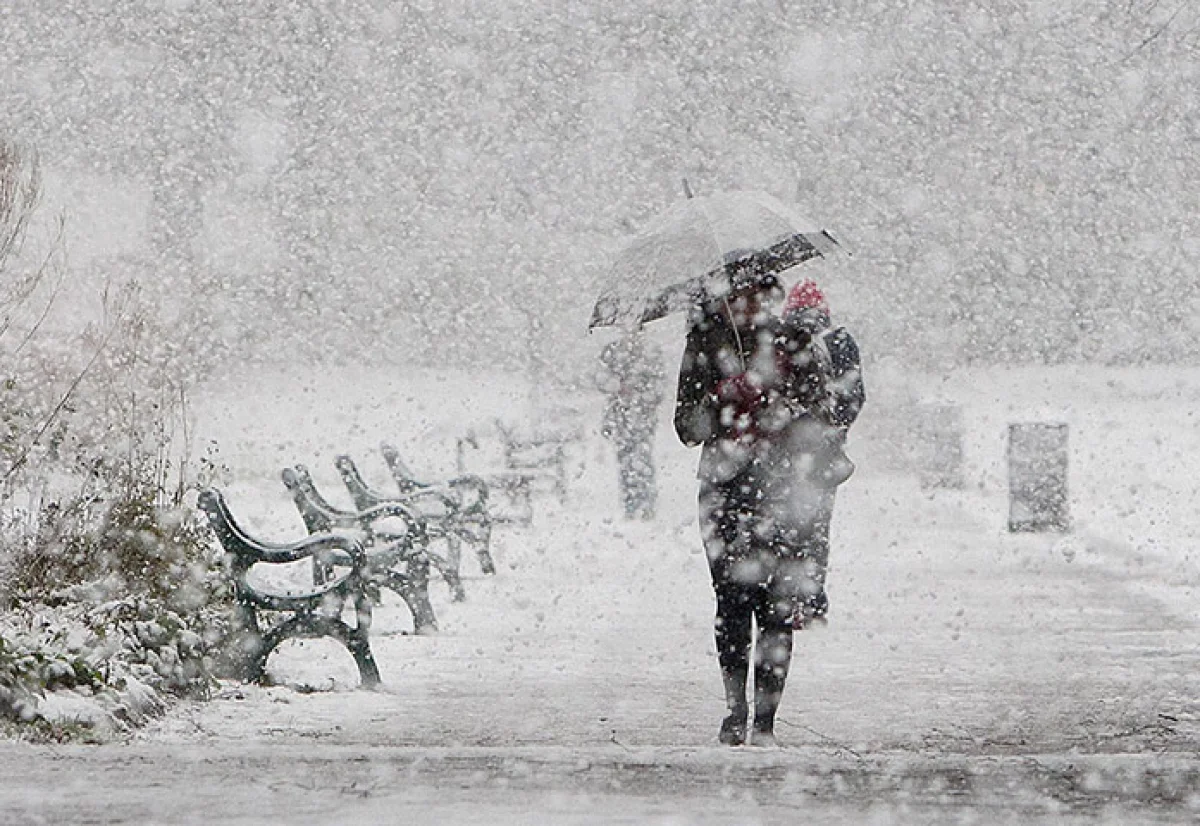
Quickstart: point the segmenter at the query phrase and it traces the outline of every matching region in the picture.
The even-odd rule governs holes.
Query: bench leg
[[[443,538],[447,539],[448,553],[445,557],[431,549],[427,551],[430,562],[442,577],[451,590],[452,600],[457,602],[465,600],[465,591],[461,582],[458,560],[461,553],[457,538],[451,534],[446,534]]]
[[[475,551],[482,573],[486,575],[494,575],[496,572],[495,562],[489,551],[489,542],[476,543]]]
[[[360,683],[362,688],[371,689],[377,688],[382,681],[369,644],[366,634],[360,635],[354,632],[346,644],[348,649],[356,661],[360,674]]]
[[[249,682],[262,681],[262,664],[266,660],[261,654],[265,642],[257,620],[257,614],[254,607],[244,602],[239,598],[235,603],[232,620],[232,632],[226,642],[225,657],[236,679]]]
[[[354,658],[359,670],[361,687],[371,689],[378,687],[382,681],[370,647],[369,634],[372,621],[372,609],[370,599],[365,595],[360,595],[356,602],[356,627],[351,629],[339,620],[334,622],[347,633],[344,643]]]
[[[465,594],[462,590],[460,575],[461,569],[461,540],[455,531],[449,530],[445,537],[447,549],[446,559],[447,569],[454,572],[454,581],[447,579],[455,593],[454,600],[459,601],[465,598]]]
[[[532,524],[534,517],[532,495],[532,489],[529,482],[525,482],[518,488],[514,490],[513,503],[519,503],[517,520],[520,524],[528,526]]]
[[[255,682],[264,682],[266,675],[266,665],[271,653],[288,638],[297,637],[313,637],[326,635],[327,631],[323,627],[327,618],[316,617],[307,613],[292,616],[281,622],[261,637],[261,643],[253,654],[247,669],[248,679]],[[334,634],[335,638],[340,638],[339,634]]]
[[[559,501],[563,505],[567,504],[568,498],[568,479],[565,455],[560,451],[556,457],[555,491]]]
[[[309,613],[298,614],[288,618],[260,638],[261,644],[248,660],[246,668],[247,680],[261,683],[265,678],[266,667],[270,654],[288,638],[332,637],[342,643],[354,658],[359,671],[361,685],[365,688],[374,688],[380,684],[381,678],[369,644],[369,634],[371,611],[369,601],[364,596],[356,607],[357,618],[355,627],[351,627],[337,617],[321,616]]]
[[[407,575],[392,571],[387,572],[386,584],[401,597],[409,608],[413,618],[414,631],[417,635],[436,633],[438,629],[436,617],[428,596],[428,563],[413,561],[409,566]]]
[[[461,537],[473,547],[482,572],[486,575],[495,574],[496,570],[494,561],[490,553],[491,525],[490,518],[485,514],[470,514],[463,521],[460,533]]]

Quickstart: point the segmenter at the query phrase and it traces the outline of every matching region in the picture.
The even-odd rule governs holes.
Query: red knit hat
[[[815,282],[807,279],[796,284],[788,294],[783,310],[783,314],[811,308],[815,308],[829,314],[829,307],[824,295]]]

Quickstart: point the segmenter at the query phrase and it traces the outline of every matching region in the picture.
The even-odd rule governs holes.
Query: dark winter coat
[[[769,454],[763,460],[765,483],[763,487],[764,503],[790,513],[787,520],[802,523],[821,516],[823,493],[844,482],[855,468],[844,452],[846,433],[860,413],[866,397],[857,343],[844,327],[832,327],[825,312],[813,310],[796,317],[784,317],[777,346],[784,357],[775,404],[787,411],[786,423],[778,428]]]
[[[691,320],[679,374],[674,422],[677,435],[686,446],[702,446],[698,476],[703,482],[722,484],[752,470],[756,457],[764,448],[762,435],[756,427],[756,418],[777,375],[773,341],[778,331],[773,321],[752,332],[738,333],[722,315],[696,310]]]
[[[860,353],[856,342],[845,327],[832,327],[828,314],[815,308],[787,315],[780,325],[777,346],[786,359],[789,352],[798,352],[795,372],[802,374],[792,378],[787,365],[783,366],[782,385],[793,384],[804,387],[801,392],[789,391],[794,396],[799,395],[806,406],[814,406],[823,420],[836,427],[847,428],[857,419],[866,397],[862,374]]]

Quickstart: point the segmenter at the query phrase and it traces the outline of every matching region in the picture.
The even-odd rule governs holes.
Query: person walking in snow
[[[774,423],[771,455],[765,462],[768,480],[764,486],[764,506],[773,513],[775,537],[781,556],[796,562],[782,587],[790,588],[794,607],[793,626],[798,629],[824,622],[829,606],[825,586],[830,549],[830,530],[837,487],[847,480],[856,468],[845,452],[847,434],[866,401],[858,343],[844,327],[832,325],[827,300],[815,283],[806,279],[791,290],[784,305],[776,341],[779,374],[763,417]]]
[[[719,730],[719,741],[733,746],[746,743],[750,711],[747,695],[751,658],[754,666],[753,719],[748,742],[757,745],[774,745],[774,723],[790,667],[794,631],[824,614],[824,572],[828,557],[828,526],[832,511],[832,490],[854,470],[839,445],[862,402],[861,375],[856,385],[857,351],[847,333],[829,337],[827,305],[811,281],[791,292],[781,322],[768,313],[768,305],[782,294],[776,281],[749,285],[718,304],[694,311],[680,370],[675,417],[676,434],[689,446],[701,445],[699,502],[701,529],[716,598],[715,639],[728,710]],[[825,313],[825,328],[820,327],[814,310]]]
[[[725,298],[693,310],[679,373],[674,423],[678,437],[686,446],[702,446],[698,471],[700,526],[716,600],[715,639],[728,712],[719,729],[719,741],[733,746],[746,743],[749,712],[747,693],[752,647],[755,667],[755,709],[752,742],[765,745],[773,741],[774,720],[791,655],[792,610],[772,589],[777,559],[770,537],[761,530],[765,514],[763,506],[768,435],[759,429],[760,412],[777,377],[775,347],[778,325],[768,308],[783,295],[777,280],[748,283]],[[757,641],[751,638],[757,624]]]
[[[609,396],[601,427],[602,434],[614,442],[618,465],[618,480],[625,517],[632,519],[652,519],[656,511],[657,494],[653,456],[653,443],[658,409],[662,401],[665,375],[661,362],[662,353],[646,341],[640,330],[636,330],[609,344],[601,351],[600,360],[603,370],[598,383]]]

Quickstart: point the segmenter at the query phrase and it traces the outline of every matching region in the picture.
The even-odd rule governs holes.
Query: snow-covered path
[[[950,495],[927,501],[914,494],[889,507],[887,481],[847,487],[841,506],[846,514],[871,510],[874,518],[841,529],[831,591],[836,613],[829,627],[800,635],[780,723],[784,744],[850,755],[898,749],[987,754],[1157,749],[1170,744],[1169,728],[1187,728],[1200,678],[1196,622],[1165,601],[1153,572],[1134,579],[1113,558],[1065,559],[1059,542],[1047,537],[998,537],[972,531]],[[559,513],[550,528],[503,532],[497,543],[500,577],[469,576],[467,604],[450,603],[441,584],[433,585],[444,630],[436,637],[410,637],[407,613],[390,599],[377,620],[376,650],[386,686],[376,693],[231,690],[230,697],[266,693],[278,701],[262,703],[235,699],[195,707],[185,723],[201,738],[388,745],[701,747],[711,745],[723,708],[709,626],[711,597],[694,525],[610,523],[605,516]],[[320,687],[331,672],[348,685],[355,677],[349,658],[331,643],[306,643],[280,659],[284,676]],[[310,650],[332,659],[311,661]],[[953,533],[930,525],[957,525]]]
[[[1190,822],[1200,814],[1200,639],[1194,604],[1195,575],[1177,560],[1138,553],[1110,536],[1010,536],[1001,529],[1003,502],[980,491],[923,493],[911,479],[864,464],[839,501],[830,591],[833,607],[829,628],[801,634],[778,729],[783,749],[721,748],[714,743],[723,705],[710,632],[711,598],[695,520],[693,458],[664,439],[660,450],[663,496],[658,519],[646,524],[614,520],[613,468],[594,446],[568,506],[543,506],[531,528],[502,527],[494,539],[499,575],[485,578],[468,556],[467,602],[451,603],[443,585],[433,585],[442,632],[433,638],[408,636],[409,618],[393,597],[377,613],[373,643],[385,684],[380,692],[359,691],[348,654],[322,641],[291,645],[272,660],[280,687],[226,686],[216,701],[185,706],[129,743],[99,747],[7,746],[0,757],[0,821],[16,823],[361,823],[769,823],[810,817],[827,822]],[[237,480],[232,505],[260,528],[296,529],[282,490],[267,474]]]
[[[707,585],[689,526],[588,524],[593,517],[558,514],[555,530],[506,531],[498,538],[499,577],[470,577],[468,603],[452,604],[437,590],[445,628],[437,638],[404,635],[408,619],[393,602],[379,612],[376,652],[386,684],[380,692],[229,686],[217,701],[188,707],[128,745],[87,748],[9,747],[0,798],[8,822],[325,822],[335,810],[343,823],[420,818],[422,822],[706,823],[774,821],[801,807],[844,822],[955,818],[963,810],[987,812],[987,822],[1084,821],[1098,812],[1180,823],[1199,809],[1200,663],[1195,627],[1141,581],[1122,576],[1111,559],[1067,560],[1052,540],[971,535],[925,537],[921,521],[884,506],[869,527],[845,525],[833,591],[838,611],[828,629],[803,635],[780,724],[784,750],[723,749],[712,744],[722,702],[709,638]],[[331,675],[353,682],[349,658],[331,646],[311,642],[280,655],[275,669],[286,679],[318,686]],[[846,513],[888,498],[876,484],[860,481],[844,496]],[[905,497],[932,510],[962,507],[959,502]],[[1171,805],[1144,805],[1162,794]]]

